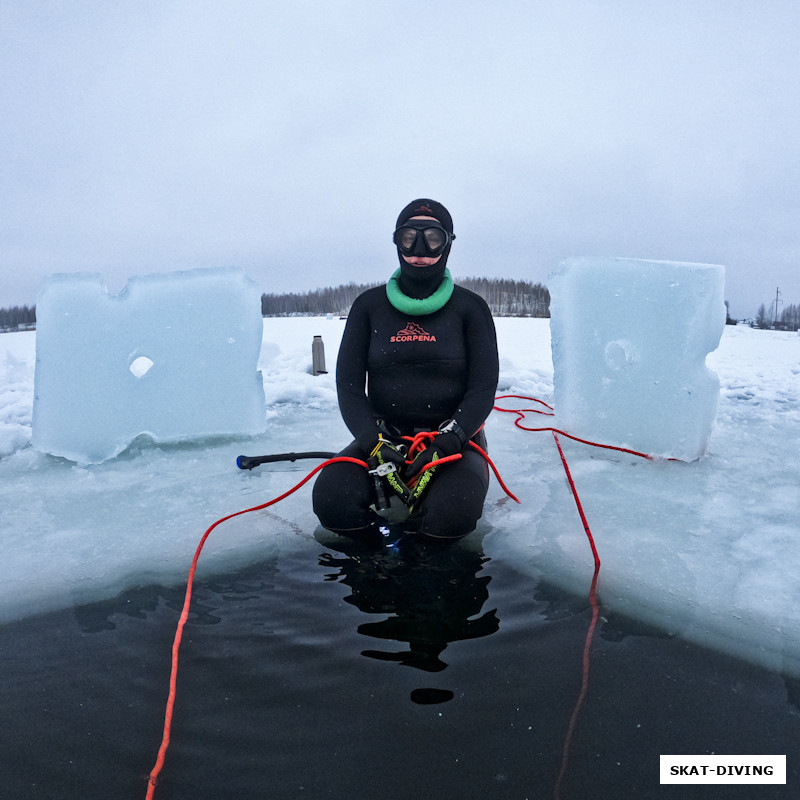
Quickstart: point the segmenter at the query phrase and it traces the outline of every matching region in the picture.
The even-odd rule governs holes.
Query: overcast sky
[[[777,286],[785,303],[800,303],[800,5],[794,0],[459,0],[423,3],[370,0],[174,0],[0,0],[0,307],[34,303],[43,276],[64,271],[100,272],[114,292],[132,275],[199,267],[240,266],[266,291],[300,291],[342,283],[385,280],[398,264],[391,238],[397,212],[414,197],[431,196],[451,209],[457,236],[449,264],[455,276],[486,275],[542,282],[564,257],[602,255],[725,264],[731,313],[742,318],[774,299]]]

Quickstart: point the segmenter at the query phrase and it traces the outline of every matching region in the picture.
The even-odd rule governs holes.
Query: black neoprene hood
[[[410,218],[416,216],[430,216],[436,218],[449,233],[453,234],[453,223],[451,215],[445,207],[440,203],[434,200],[427,198],[422,198],[414,200],[410,203],[400,212],[396,223],[395,228],[399,227]]]
[[[402,292],[412,298],[421,299],[430,296],[441,284],[452,244],[451,240],[435,264],[424,266],[412,266],[406,262],[399,250],[397,251],[401,272],[398,283]],[[398,228],[409,219],[416,216],[430,216],[435,218],[449,234],[453,234],[453,222],[449,211],[440,203],[429,198],[420,198],[408,203],[398,216],[395,228]]]

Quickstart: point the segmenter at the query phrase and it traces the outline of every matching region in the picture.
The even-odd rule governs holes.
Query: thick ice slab
[[[109,295],[99,274],[60,274],[46,279],[37,301],[36,367],[32,441],[35,449],[85,464],[101,462],[122,452],[138,435],[146,434],[159,442],[174,442],[206,436],[261,433],[266,424],[263,384],[257,368],[262,336],[259,290],[239,269],[193,270],[132,278],[118,296]]]
[[[699,458],[705,451],[714,423],[719,393],[719,379],[705,364],[706,355],[717,348],[725,325],[724,288],[724,267],[716,265],[614,258],[574,258],[563,261],[547,282],[551,295],[551,337],[554,373],[554,396],[557,425],[578,436],[647,453],[689,461]]]

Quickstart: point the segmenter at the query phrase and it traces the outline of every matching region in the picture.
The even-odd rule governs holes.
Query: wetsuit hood
[[[398,249],[398,258],[400,265],[399,288],[407,296],[416,299],[423,299],[433,294],[442,283],[452,242],[450,242],[435,264],[419,267],[408,264]],[[453,234],[453,223],[451,215],[441,203],[428,198],[420,198],[408,204],[399,214],[395,228],[400,228],[407,220],[417,216],[428,216],[436,219],[448,233]]]

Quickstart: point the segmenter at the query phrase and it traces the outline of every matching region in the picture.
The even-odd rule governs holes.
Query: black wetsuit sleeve
[[[481,427],[493,408],[499,375],[499,365],[495,327],[488,306],[480,298],[476,298],[473,307],[465,318],[465,338],[468,374],[466,391],[459,405],[454,417],[468,437],[472,437]]]
[[[371,324],[367,304],[358,297],[354,302],[348,316],[338,353],[336,372],[336,384],[341,415],[347,427],[362,447],[367,448],[377,438],[378,432],[377,423],[366,393],[367,363],[371,331]]]

